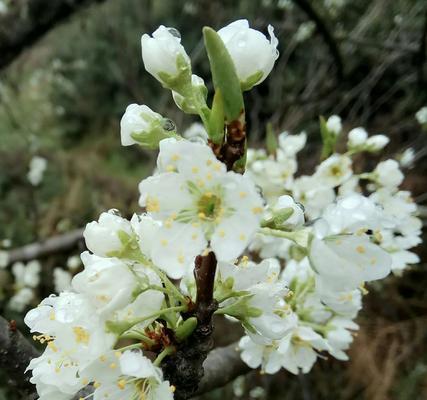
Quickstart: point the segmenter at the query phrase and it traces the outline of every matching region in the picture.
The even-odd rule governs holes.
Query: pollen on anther
[[[365,253],[366,251],[364,246],[360,245],[356,247],[356,251],[361,254]]]
[[[117,386],[122,390],[124,389],[126,385],[126,381],[123,379],[122,379],[117,382]]]
[[[242,242],[243,241],[247,238],[246,237],[243,233],[241,234],[240,234],[239,238]]]
[[[161,241],[161,245],[163,246],[167,246],[168,245],[168,241],[166,239],[162,239]]]

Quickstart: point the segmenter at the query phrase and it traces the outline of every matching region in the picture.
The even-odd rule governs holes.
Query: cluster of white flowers
[[[199,284],[194,275],[195,260],[214,254],[216,272],[213,291],[218,308],[215,312],[242,324],[247,334],[240,341],[242,359],[250,366],[272,374],[283,368],[295,373],[308,372],[322,351],[344,361],[357,326],[353,320],[359,311],[365,283],[380,279],[417,261],[417,256],[408,250],[419,242],[420,225],[410,193],[397,189],[404,177],[396,160],[381,161],[373,171],[354,173],[352,157],[355,153],[380,151],[389,141],[384,135],[369,136],[363,128],[353,129],[349,134],[347,150],[344,154],[334,153],[335,142],[343,130],[340,117],[334,116],[321,123],[325,158],[311,175],[298,175],[297,155],[304,147],[308,136],[281,133],[274,151],[247,150],[246,172],[242,175],[241,159],[228,163],[221,149],[229,145],[228,138],[239,126],[230,114],[242,121],[240,94],[265,80],[278,56],[273,28],[269,26],[270,40],[241,19],[218,31],[204,31],[215,85],[240,91],[229,96],[222,90],[223,102],[218,100],[218,91],[211,110],[206,103],[206,88],[201,79],[192,74],[190,62],[176,30],[162,26],[150,36],[142,36],[142,56],[147,71],[169,89],[178,106],[185,112],[200,115],[204,126],[193,125],[184,138],[178,135],[172,122],[143,105],[130,105],[121,122],[122,145],[139,144],[146,147],[160,149],[155,173],[139,183],[141,213],[125,220],[115,209],[102,213],[97,221],[87,224],[84,235],[88,250],[80,256],[85,268],[71,279],[56,272],[57,285],[71,289],[47,298],[27,314],[25,321],[40,342],[48,344],[43,355],[31,362],[32,378],[41,399],[69,399],[90,382],[94,387],[93,399],[173,399],[174,387],[163,376],[161,368],[164,358],[173,355],[184,340],[190,340],[199,321],[192,311],[198,300]],[[215,50],[221,55],[221,66],[215,62]],[[230,56],[229,72],[223,64],[228,62],[224,52]],[[230,136],[232,146],[243,143]],[[232,128],[217,127],[225,120]],[[238,104],[238,115],[234,114],[233,101]]]
[[[273,232],[270,227],[277,228],[277,223],[267,214],[265,226],[250,245],[250,249],[260,257],[269,260],[273,257],[285,266],[278,280],[285,282],[290,291],[285,299],[289,320],[295,322],[291,330],[279,340],[261,341],[251,332],[240,341],[243,360],[253,368],[260,366],[268,373],[273,373],[282,367],[294,373],[309,371],[320,353],[325,351],[342,361],[347,359],[345,352],[352,341],[352,331],[359,328],[353,321],[361,307],[361,298],[366,291],[365,282],[384,278],[391,271],[398,274],[410,265],[419,262],[418,255],[408,250],[421,242],[421,222],[417,215],[417,208],[408,191],[398,190],[404,178],[397,161],[391,159],[379,162],[373,171],[354,173],[352,156],[363,151],[378,152],[388,143],[388,138],[383,135],[369,136],[364,128],[354,128],[348,134],[347,151],[343,154],[333,153],[319,164],[312,175],[300,175],[296,177],[297,165],[296,154],[304,145],[307,136],[303,133],[292,136],[285,132],[279,135],[278,146],[274,154],[268,155],[264,150],[249,150],[247,173],[262,188],[270,213],[280,216],[276,208],[285,198],[293,198],[304,211],[307,229],[311,232],[306,246],[299,242],[296,232],[288,228],[288,232]],[[342,134],[341,119],[337,116],[331,116],[325,125],[331,137]],[[294,204],[294,216],[299,215]]]
[[[13,287],[14,291],[14,295],[10,299],[8,305],[9,308],[15,311],[20,312],[24,311],[34,299],[35,295],[34,291],[40,283],[40,279],[41,265],[37,260],[33,260],[25,264],[21,262],[17,262],[12,265],[12,273],[15,280]]]

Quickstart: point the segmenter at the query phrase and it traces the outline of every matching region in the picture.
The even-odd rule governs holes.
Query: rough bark
[[[218,306],[216,301],[213,297],[213,292],[217,262],[214,252],[210,252],[206,255],[200,255],[196,257],[194,271],[197,288],[197,294],[195,307],[185,317],[195,316],[198,321],[197,329],[182,343],[178,344],[176,353],[169,357],[163,362],[162,366],[165,376],[176,388],[174,396],[175,400],[183,400],[188,399],[194,395],[204,374],[204,370],[203,365],[209,353],[213,347],[213,337],[212,339],[213,327],[212,316]]]
[[[5,372],[9,380],[9,384],[17,389],[26,399],[35,399],[35,386],[29,382],[30,377],[30,373],[24,373],[31,359],[39,357],[39,351],[17,330],[15,321],[8,321],[0,316],[0,369]]]
[[[0,68],[6,67],[26,49],[31,46],[47,32],[56,25],[64,20],[82,7],[91,3],[100,2],[105,0],[17,0],[11,3],[9,12],[0,17]]]

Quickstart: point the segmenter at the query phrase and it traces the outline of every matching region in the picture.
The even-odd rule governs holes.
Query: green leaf
[[[195,317],[190,317],[181,324],[175,331],[175,335],[178,341],[181,342],[191,335],[196,328],[197,326],[197,318]]]
[[[266,128],[266,144],[267,152],[270,154],[275,154],[278,147],[278,141],[273,129],[271,122],[268,122]]]
[[[238,120],[240,115],[244,112],[244,102],[239,79],[236,72],[234,64],[222,40],[216,31],[209,27],[204,27],[203,32],[205,44],[210,64],[215,91],[220,90],[223,98],[223,105],[225,117],[228,122]]]
[[[213,101],[212,109],[209,120],[208,135],[212,142],[216,144],[222,144],[224,137],[224,106],[223,99],[221,94],[221,90],[218,88],[215,93]]]
[[[263,71],[257,71],[252,75],[247,78],[246,81],[242,82],[241,83],[241,89],[242,91],[246,91],[250,90],[253,86],[261,80],[263,76]]]
[[[320,131],[322,139],[323,144],[321,156],[322,159],[325,159],[334,152],[334,149],[337,138],[335,134],[334,133],[329,131],[327,127],[325,118],[322,116],[319,117],[320,123]]]

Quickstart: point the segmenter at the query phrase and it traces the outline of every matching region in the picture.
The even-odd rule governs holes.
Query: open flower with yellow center
[[[140,350],[127,350],[123,352],[119,351],[111,351],[100,357],[81,372],[82,379],[93,383],[95,390],[90,399],[96,400],[100,399],[117,400],[129,399],[148,400],[172,400],[174,387],[169,385],[169,381],[163,381],[163,375],[161,369],[155,366],[150,359],[144,356]]]
[[[191,265],[195,256],[201,253],[210,245],[219,261],[229,261],[239,256],[246,247],[259,226],[263,209],[263,201],[252,181],[246,177],[227,170],[225,165],[217,160],[210,147],[204,144],[172,139],[165,139],[160,144],[160,153],[157,161],[159,173],[142,181],[139,186],[140,194],[140,205],[146,208],[147,213],[154,219],[162,222],[156,235],[157,240],[152,246],[150,255],[154,262],[173,278],[181,278],[185,273],[185,267]]]
[[[350,291],[356,289],[365,282],[384,278],[390,273],[391,263],[391,257],[373,241],[378,233],[378,227],[388,223],[380,208],[367,198],[358,194],[351,194],[341,199],[336,203],[327,207],[321,218],[314,223],[314,237],[310,245],[309,254],[311,265],[317,274],[316,278],[321,285],[335,291]]]

